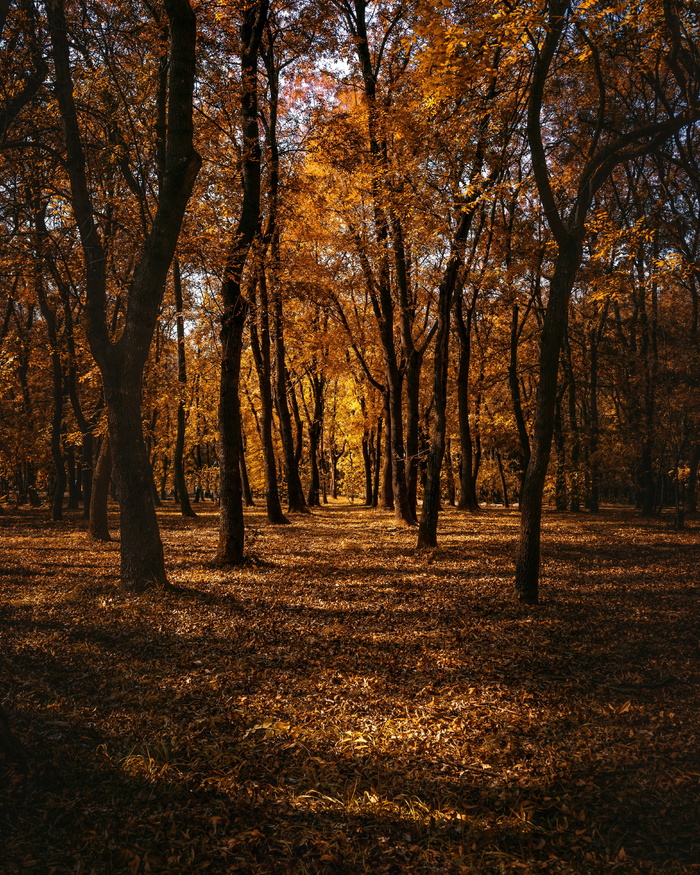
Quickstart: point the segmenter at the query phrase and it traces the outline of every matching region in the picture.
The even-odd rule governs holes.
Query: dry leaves
[[[698,529],[675,533],[662,521],[642,521],[627,511],[607,510],[599,517],[554,514],[546,518],[544,604],[533,610],[512,602],[510,585],[518,515],[495,509],[470,517],[447,509],[442,516],[441,548],[429,557],[414,554],[415,533],[397,528],[387,512],[334,504],[287,527],[270,527],[256,510],[250,517],[256,533],[253,561],[238,571],[211,568],[217,525],[213,510],[186,524],[173,513],[161,514],[173,592],[130,597],[117,589],[118,547],[86,542],[78,517],[57,525],[30,511],[0,516],[0,566],[3,702],[16,735],[29,751],[28,763],[1,757],[0,872],[198,872],[690,872],[700,870],[698,702]]]

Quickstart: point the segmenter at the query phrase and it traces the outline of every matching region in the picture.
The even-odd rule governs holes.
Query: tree
[[[161,155],[160,180],[155,217],[141,244],[138,262],[130,284],[122,333],[116,341],[111,340],[107,318],[106,253],[90,188],[80,117],[76,101],[68,37],[69,31],[63,0],[48,0],[46,6],[54,60],[56,98],[63,124],[72,205],[83,248],[87,297],[86,314],[88,339],[103,380],[109,427],[110,443],[120,507],[120,528],[121,580],[124,587],[138,592],[155,585],[167,585],[162,545],[152,495],[152,475],[144,441],[141,414],[143,372],[184,213],[201,162],[193,147],[192,102],[195,68],[196,19],[188,0],[164,0],[169,35],[167,87],[163,87],[158,105],[163,119],[167,111],[166,133],[159,150]]]
[[[241,90],[240,101],[242,135],[241,170],[243,192],[238,223],[229,249],[221,291],[224,310],[221,319],[221,340],[222,350],[219,401],[219,470],[221,505],[219,539],[216,561],[223,565],[240,565],[244,556],[244,527],[240,468],[241,442],[239,388],[243,331],[248,308],[241,286],[243,273],[250,248],[260,227],[261,150],[258,126],[258,56],[268,10],[268,0],[259,0],[244,8],[240,34]]]
[[[665,112],[658,105],[650,122],[647,87],[639,71],[656,70],[659,63],[668,62],[681,45],[667,44],[653,57],[645,59],[640,67],[637,54],[645,31],[663,32],[663,23],[649,11],[649,18],[626,20],[624,29],[615,21],[613,39],[606,44],[602,37],[605,18],[595,17],[589,21],[581,20],[581,10],[570,0],[549,0],[541,44],[534,46],[535,58],[528,112],[527,132],[534,176],[547,221],[554,237],[557,249],[540,343],[539,374],[531,456],[524,476],[521,499],[521,531],[516,568],[515,591],[520,600],[531,605],[538,602],[542,498],[552,439],[559,356],[566,327],[570,295],[582,260],[587,217],[597,194],[618,165],[654,150],[679,130],[698,118],[698,109],[686,102],[688,96],[662,81]],[[574,149],[583,159],[579,172],[573,172],[572,151],[561,178],[554,182],[547,146],[554,137],[555,122],[550,121],[545,135],[542,120],[547,84],[555,61],[568,62],[576,53],[585,61],[590,78],[597,91],[598,103],[585,118]],[[621,32],[628,37],[624,56],[618,44]],[[667,15],[675,22],[677,12],[668,6]],[[560,139],[565,151],[571,142],[568,136]],[[610,99],[613,86],[621,100]]]

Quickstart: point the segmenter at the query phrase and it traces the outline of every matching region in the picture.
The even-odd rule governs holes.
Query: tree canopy
[[[58,519],[66,502],[97,516],[107,499],[110,472],[121,511],[122,584],[137,591],[168,582],[155,507],[172,494],[189,516],[199,500],[217,500],[222,512],[217,562],[238,565],[245,560],[245,505],[263,499],[269,523],[280,524],[339,493],[393,511],[401,525],[417,526],[417,547],[435,549],[442,501],[476,513],[483,502],[520,503],[521,523],[514,592],[523,602],[538,602],[542,506],[596,513],[602,502],[631,502],[646,516],[673,505],[676,527],[693,510],[700,445],[699,349],[700,37],[696,4],[664,0],[548,0],[540,4],[478,0],[235,2],[223,6],[186,0],[135,3],[18,0],[0,7],[0,382],[0,483],[7,500],[47,502]]]

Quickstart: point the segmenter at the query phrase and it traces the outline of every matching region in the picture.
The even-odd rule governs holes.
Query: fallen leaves
[[[697,580],[687,570],[700,556],[695,528],[669,538],[668,529],[623,512],[547,517],[546,602],[534,612],[511,600],[511,557],[518,519],[514,513],[487,511],[475,518],[445,511],[440,548],[427,558],[413,552],[414,533],[398,529],[383,512],[334,504],[279,530],[255,513],[257,564],[229,573],[206,564],[216,542],[215,515],[203,515],[191,529],[163,512],[161,520],[175,591],[132,598],[116,588],[118,552],[87,542],[68,526],[54,526],[32,511],[0,520],[4,704],[14,732],[30,752],[27,766],[0,757],[0,776],[6,778],[0,824],[0,871],[15,872],[349,872],[692,872],[700,868],[698,714]]]

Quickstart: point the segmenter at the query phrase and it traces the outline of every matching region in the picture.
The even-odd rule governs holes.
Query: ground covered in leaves
[[[260,510],[250,513],[249,563],[239,571],[212,568],[217,519],[212,506],[195,521],[182,521],[173,510],[160,514],[173,591],[134,597],[118,589],[118,545],[88,543],[79,517],[49,524],[44,511],[6,511],[0,518],[0,698],[27,756],[0,756],[0,873],[221,873],[700,872],[700,573],[699,522],[679,534],[663,519],[643,522],[630,511],[606,508],[600,516],[551,514],[545,520],[543,603],[534,609],[518,605],[510,597],[518,514],[494,508],[470,517],[447,508],[441,516],[440,548],[432,554],[415,554],[415,533],[398,527],[388,512],[337,503],[283,527],[268,526]]]

